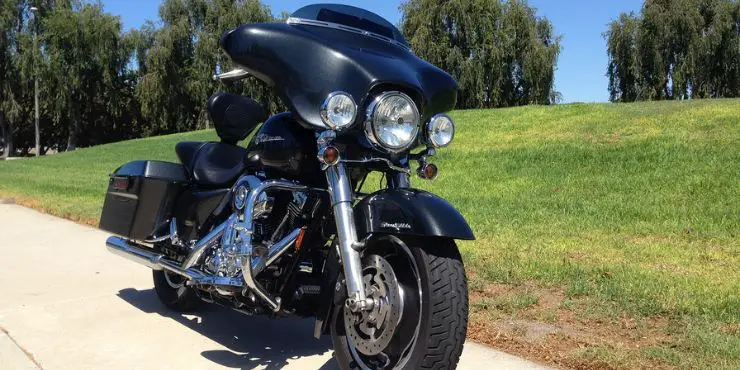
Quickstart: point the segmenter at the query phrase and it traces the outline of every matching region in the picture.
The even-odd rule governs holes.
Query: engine
[[[252,216],[253,222],[252,244],[253,248],[253,256],[261,256],[266,259],[270,247],[282,238],[295,229],[296,221],[303,212],[307,202],[307,194],[300,192],[291,192],[279,191],[274,194],[263,195],[255,205]],[[204,271],[215,276],[237,278],[241,276],[242,257],[238,255],[238,248],[236,244],[224,246],[219,243],[206,252],[203,264]],[[248,196],[249,184],[237,186],[234,194],[233,207],[234,211],[239,213],[239,217],[244,217],[244,203]],[[275,266],[279,266],[278,262]]]

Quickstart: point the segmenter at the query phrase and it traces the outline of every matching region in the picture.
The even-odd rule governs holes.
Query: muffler
[[[157,253],[146,247],[116,236],[112,236],[107,239],[106,244],[108,250],[113,253],[127,259],[155,270],[163,270],[180,275],[191,280],[201,280],[207,277],[203,273],[194,269],[182,269],[177,262],[167,259],[164,255]]]

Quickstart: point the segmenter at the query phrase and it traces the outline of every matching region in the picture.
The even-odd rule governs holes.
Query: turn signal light
[[[432,180],[433,179],[437,177],[438,173],[438,169],[436,165],[432,164],[424,164],[418,168],[417,172],[418,176],[424,179]]]
[[[340,155],[339,151],[336,147],[332,146],[327,146],[322,149],[319,154],[319,158],[324,164],[331,165],[335,165],[340,160]]]

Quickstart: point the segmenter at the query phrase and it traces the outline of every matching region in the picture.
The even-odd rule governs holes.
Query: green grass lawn
[[[526,356],[566,366],[632,368],[641,367],[740,368],[740,100],[703,101],[623,104],[587,104],[453,112],[458,128],[455,142],[435,159],[441,174],[433,183],[415,179],[413,184],[441,195],[462,211],[478,236],[478,241],[461,243],[471,281],[471,337]],[[182,140],[214,140],[214,132],[203,131],[112,144],[42,158],[0,162],[0,196],[11,196],[55,214],[94,223],[100,212],[108,174],[123,162],[136,159],[175,160],[174,144]]]

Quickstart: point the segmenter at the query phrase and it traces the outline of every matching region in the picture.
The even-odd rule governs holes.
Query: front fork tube
[[[371,304],[373,300],[367,300],[365,294],[362,273],[362,268],[354,217],[352,205],[352,188],[343,163],[339,162],[326,168],[325,170],[331,202],[335,219],[336,231],[348,296],[347,307],[354,311],[362,309],[368,309],[367,305]]]
[[[386,173],[387,183],[388,189],[410,188],[410,176],[406,173],[395,171],[390,171]]]

